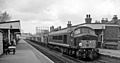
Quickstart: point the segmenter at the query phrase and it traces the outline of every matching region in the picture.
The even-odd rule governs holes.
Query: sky
[[[48,27],[52,26],[52,25],[56,27],[61,26],[62,28],[68,26],[66,25],[68,21],[71,21],[73,25],[78,24],[86,22],[85,21],[86,14],[90,14],[92,18],[92,22],[94,22],[96,20],[100,21],[103,18],[108,18],[108,20],[111,20],[113,16],[114,15],[118,15],[116,16],[120,17],[120,0],[0,0],[0,10],[1,12],[6,11],[9,13],[12,18],[10,19],[13,20],[20,20],[21,22],[21,29],[26,33],[35,33],[36,31],[35,27],[42,27],[40,26]]]

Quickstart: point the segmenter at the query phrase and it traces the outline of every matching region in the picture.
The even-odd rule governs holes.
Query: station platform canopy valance
[[[0,29],[20,29],[21,28],[20,25],[20,21],[18,20],[16,21],[12,21],[4,22],[0,22]]]

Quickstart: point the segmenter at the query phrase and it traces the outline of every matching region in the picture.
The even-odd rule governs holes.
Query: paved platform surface
[[[11,55],[2,55],[0,58],[0,63],[54,63],[54,62],[50,60],[50,59],[40,52],[33,47],[23,40],[20,40],[17,46],[16,47],[16,54],[15,55],[9,54]]]
[[[120,58],[120,50],[116,50],[108,49],[99,49],[99,51],[102,55],[106,55],[111,57]]]

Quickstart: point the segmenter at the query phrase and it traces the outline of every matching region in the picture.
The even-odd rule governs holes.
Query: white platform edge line
[[[45,57],[47,59],[52,63],[55,63],[51,60],[46,56],[42,53],[40,54]],[[39,52],[39,51],[29,44],[25,41],[27,44],[28,45],[34,49],[38,52]]]

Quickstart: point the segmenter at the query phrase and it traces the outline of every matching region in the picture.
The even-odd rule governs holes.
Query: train
[[[86,26],[76,26],[74,27],[65,28],[55,31],[50,32],[46,35],[45,40],[46,38],[46,41],[41,43],[44,43],[50,48],[59,50],[61,53],[66,54],[72,56],[74,56],[80,59],[87,59],[85,58],[89,59],[88,58],[92,60],[97,58],[98,56],[99,58],[99,49],[95,47],[97,47],[97,39],[98,39],[96,34],[95,33],[94,29],[91,28]],[[33,37],[34,39],[36,38],[34,37]],[[30,39],[32,39],[31,37]]]

